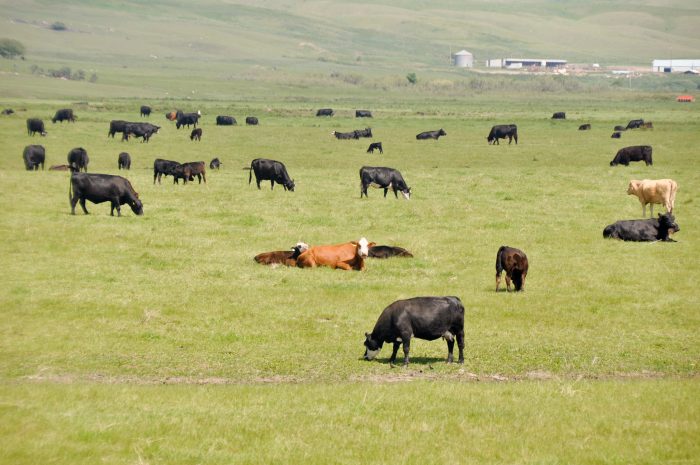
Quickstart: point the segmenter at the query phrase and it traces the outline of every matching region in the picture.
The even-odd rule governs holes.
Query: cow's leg
[[[384,188],[384,198],[386,198],[388,190],[388,188]]]
[[[118,213],[118,217],[122,216],[121,215],[119,199],[113,199],[111,202],[111,210],[110,215],[113,216],[114,209],[116,208]]]
[[[460,332],[459,330],[456,335],[458,348],[459,352],[458,363],[463,364],[464,362],[464,346],[465,348],[464,339],[464,330],[460,328]]]
[[[653,207],[654,203],[652,203],[654,202],[650,203],[650,217],[653,218],[654,216],[653,211]]]
[[[510,286],[511,288],[511,277],[509,273],[507,271],[506,275],[505,280],[506,278],[506,286],[507,292],[509,292],[511,291]]]
[[[452,363],[453,361],[454,337],[447,339],[446,339],[448,350],[447,364],[448,363]]]
[[[206,184],[206,180],[205,173],[202,173],[202,179],[203,179],[205,184]]]
[[[400,339],[399,341],[394,341],[393,346],[392,354],[389,361],[391,365],[394,365],[396,358],[397,353],[401,343]]]
[[[521,292],[524,292],[525,290],[525,279],[527,274],[525,273],[524,272],[521,276]]]
[[[84,214],[89,214],[89,213],[86,208],[86,199],[84,198],[80,198],[80,204],[84,212]]]
[[[260,181],[256,176],[256,181],[257,187],[260,191],[261,188],[260,185]]]
[[[410,341],[410,335],[404,338],[403,337],[403,342],[404,362],[404,366],[408,366],[409,362]]]
[[[75,215],[75,207],[77,204],[79,197],[78,195],[74,194],[70,200],[71,208],[71,214],[74,215]]]
[[[496,292],[498,292],[501,280],[501,273],[496,272]]]
[[[271,190],[273,190],[274,186],[274,180],[271,180]]]
[[[335,267],[333,268],[340,268],[347,271],[347,270],[351,270],[352,268],[348,263],[342,262],[337,262]]]

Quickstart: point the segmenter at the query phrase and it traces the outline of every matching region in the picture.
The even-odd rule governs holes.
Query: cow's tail
[[[496,274],[499,275],[502,273],[503,269],[501,258],[501,256],[503,252],[506,248],[508,246],[501,246],[498,251],[497,253],[496,266]]]
[[[252,176],[253,168],[252,170],[252,165],[251,163],[251,167],[247,168],[243,168],[249,170],[249,185],[251,184],[252,180]]]

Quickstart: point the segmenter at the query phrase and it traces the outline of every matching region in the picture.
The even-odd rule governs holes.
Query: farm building
[[[694,97],[690,95],[682,95],[677,97],[677,102],[684,102],[691,103],[695,101]]]
[[[700,72],[700,59],[658,59],[652,61],[652,72],[662,72],[666,73],[675,72]]]
[[[454,54],[453,57],[454,62],[454,66],[459,67],[469,67],[469,68],[473,67],[473,54],[465,50],[461,50],[461,51]]]
[[[529,67],[556,68],[564,66],[567,64],[567,60],[555,59],[536,59],[514,58],[504,58],[500,59],[491,59],[486,61],[486,67],[498,67],[502,68],[515,69]]]

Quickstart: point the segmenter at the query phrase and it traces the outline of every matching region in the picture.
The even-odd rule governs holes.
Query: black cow
[[[357,131],[348,132],[344,132],[332,131],[331,135],[333,135],[338,139],[345,140],[354,139],[358,139]]]
[[[140,108],[140,114],[142,117],[146,117],[150,116],[152,110],[151,107],[144,105],[143,104]]]
[[[317,111],[316,116],[332,116],[335,114],[334,113],[333,109],[329,108],[322,108]]]
[[[416,135],[416,139],[418,140],[433,139],[437,140],[440,136],[446,136],[447,134],[442,128],[436,131],[428,131],[420,133]]]
[[[57,111],[52,119],[52,124],[58,121],[62,123],[64,121],[75,122],[76,117],[74,115],[72,109],[61,109]]]
[[[552,115],[551,119],[566,119],[566,117],[565,112],[556,112]]]
[[[623,220],[607,226],[603,232],[603,238],[611,238],[620,239],[624,241],[662,241],[675,242],[670,235],[681,230],[675,221],[675,217],[670,213],[665,214],[659,214],[657,219],[629,220]]]
[[[143,209],[142,203],[128,180],[120,176],[101,174],[96,174],[80,173],[72,170],[71,178],[70,193],[71,214],[75,215],[75,207],[79,200],[85,214],[89,214],[86,208],[85,203],[87,199],[93,203],[111,202],[111,216],[116,208],[119,216],[121,216],[121,205],[128,204],[136,215],[143,215]]]
[[[527,257],[525,253],[518,249],[506,246],[501,246],[497,252],[496,267],[496,292],[498,292],[502,272],[506,271],[506,289],[509,293],[510,289],[511,281],[513,282],[515,291],[524,291],[525,285],[525,281],[528,271],[529,265]]]
[[[616,131],[612,133],[611,138],[620,139],[621,137],[621,132],[617,131]]]
[[[382,142],[375,142],[370,144],[367,150],[367,153],[373,153],[375,149],[378,150],[379,150],[380,154],[383,154],[383,151]]]
[[[161,182],[161,177],[163,176],[167,177],[169,175],[175,176],[175,171],[178,166],[180,166],[179,162],[157,158],[154,161],[154,185],[157,178],[159,185]]]
[[[110,123],[110,129],[109,127],[108,137],[110,137],[114,138],[115,133],[124,133],[125,126],[130,123],[126,122],[128,121],[120,120],[112,120]]]
[[[41,119],[33,118],[29,118],[26,122],[28,133],[28,135],[32,136],[38,132],[41,136],[45,136],[48,134],[45,130],[43,121]]]
[[[179,184],[179,179],[183,179],[184,185],[189,181],[193,181],[195,176],[197,176],[199,184],[201,184],[203,179],[206,185],[206,173],[204,161],[198,161],[196,162],[187,162],[175,167],[173,171],[174,183]]]
[[[3,114],[1,115],[10,115],[14,113],[15,113],[13,109],[9,108],[7,109],[3,109],[1,113]]]
[[[216,125],[235,125],[238,123],[237,122],[234,117],[230,116],[226,116],[220,115],[216,117]]]
[[[149,123],[135,123],[127,122],[124,126],[122,140],[128,140],[130,136],[134,136],[137,138],[142,137],[142,142],[149,142],[151,136],[159,132],[160,127]]]
[[[628,166],[630,162],[640,161],[644,161],[647,166],[653,165],[652,158],[652,146],[629,146],[631,147],[626,147],[619,150],[612,161],[610,162],[610,166],[614,166],[620,164]]]
[[[509,146],[514,138],[516,145],[518,144],[518,139],[517,126],[514,124],[508,124],[506,125],[496,125],[492,127],[490,132],[486,139],[489,144],[494,144],[499,145],[499,139],[509,137]]]
[[[221,165],[224,164],[217,158],[215,158],[211,160],[210,165],[210,169],[215,169],[219,170]]]
[[[271,180],[271,189],[273,189],[275,181],[283,186],[285,190],[294,191],[295,185],[294,181],[288,174],[285,165],[278,161],[268,159],[258,158],[251,162],[249,178],[249,186],[251,182],[253,172],[255,173],[256,181],[258,189],[260,189],[260,182],[263,180]]]
[[[641,119],[630,120],[626,127],[626,129],[634,129],[642,127],[644,125],[644,121],[645,120]]]
[[[26,170],[38,170],[40,165],[42,170],[44,170],[45,156],[45,148],[40,145],[29,145],[24,148],[23,153],[23,158]]]
[[[190,139],[192,140],[196,140],[201,141],[202,132],[202,128],[196,128],[191,131]]]
[[[626,127],[621,125],[617,125],[614,127],[614,131],[626,131]]]
[[[370,186],[384,189],[384,196],[385,198],[390,187],[393,191],[397,199],[399,190],[405,199],[410,200],[411,188],[407,186],[400,172],[392,168],[382,167],[375,167],[363,166],[359,172],[361,183],[361,196],[368,197],[366,189]]]
[[[587,130],[591,130],[591,124],[584,124],[579,126],[578,130],[582,131]]]
[[[403,344],[404,360],[404,365],[408,365],[409,359],[410,342],[413,337],[431,341],[441,337],[446,340],[448,349],[447,363],[452,363],[454,343],[456,338],[459,351],[458,363],[464,363],[464,308],[460,299],[455,296],[446,296],[442,297],[418,297],[394,302],[383,310],[376,323],[372,333],[365,333],[365,360],[373,360],[377,355],[385,342],[394,344],[389,362],[393,366],[400,345]]]
[[[371,128],[364,128],[366,129],[356,130],[354,131],[356,135],[356,138],[365,137],[365,138],[369,138],[373,137]]]
[[[384,259],[392,257],[413,257],[413,255],[405,249],[400,247],[392,246],[380,245],[376,245],[369,248],[368,256],[372,258]]]
[[[248,116],[245,121],[246,123],[246,125],[258,125],[259,122],[257,117],[252,116]]]
[[[187,126],[188,127],[193,124],[196,129],[200,115],[199,111],[198,113],[179,113],[177,117],[176,126],[177,129],[180,129],[180,127]]]
[[[355,115],[356,118],[365,117],[373,118],[371,111],[367,110],[356,110]]]
[[[130,154],[126,152],[121,152],[118,156],[118,169],[121,170],[121,169],[130,170],[131,160]]]
[[[89,162],[89,158],[87,153],[85,149],[81,147],[77,148],[73,148],[68,154],[67,159],[69,165],[76,171],[82,170],[87,172],[87,167]]]

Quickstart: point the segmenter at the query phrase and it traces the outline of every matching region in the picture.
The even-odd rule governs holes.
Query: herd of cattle
[[[365,359],[373,360],[386,342],[394,344],[389,363],[394,364],[399,347],[403,345],[405,366],[409,361],[410,340],[414,337],[429,340],[445,338],[448,349],[447,362],[452,362],[455,338],[459,349],[459,364],[464,361],[464,308],[458,296],[418,297],[394,302],[383,310],[372,332],[365,334]],[[671,179],[649,180],[630,180],[627,193],[639,197],[645,219],[619,221],[604,228],[602,237],[633,241],[673,241],[671,235],[680,230],[672,214],[678,185]],[[358,240],[340,244],[311,246],[301,241],[288,250],[260,253],[253,258],[257,263],[305,268],[324,266],[336,269],[363,271],[366,258],[414,257],[409,251],[400,247],[374,244],[363,237]],[[121,205],[127,204],[136,215],[143,215],[143,205],[129,181],[121,176],[87,173],[89,159],[86,149],[79,147],[71,150],[67,157],[68,165],[54,165],[50,169],[71,171],[70,188],[71,214],[78,202],[87,215],[86,200],[96,203],[110,202],[112,216],[115,208],[121,217]],[[524,251],[503,245],[496,253],[496,291],[499,291],[502,272],[506,275],[506,290],[524,291],[529,261]],[[411,191],[400,172],[394,168],[363,166],[359,171],[362,199],[370,186],[383,189],[385,198],[390,188],[397,199],[399,191],[405,199],[410,199]],[[254,173],[258,190],[261,181],[270,180],[272,190],[276,183],[293,192],[296,185],[282,162],[258,157],[250,163],[248,185]],[[182,163],[158,158],[154,162],[154,184],[164,176],[173,176],[173,183],[193,181],[195,176],[206,183],[205,163],[201,161]],[[160,127],[151,123],[114,120],[110,122],[108,137],[121,133],[123,141],[133,136],[148,142],[153,134],[157,134]],[[644,161],[648,167],[652,164],[652,146],[645,145],[621,148],[609,165],[627,165],[631,162]],[[166,113],[166,119],[176,122],[176,128],[195,126],[189,138],[200,141],[203,129],[196,128],[202,113],[185,113],[180,110]],[[22,153],[26,170],[43,170],[46,156],[42,145],[27,145]],[[518,143],[518,130],[515,124],[493,125],[487,137],[488,144],[498,145],[501,138]],[[338,139],[356,139],[374,136],[370,127],[349,132],[331,132]],[[28,134],[46,136],[43,120],[31,118],[26,120]],[[651,123],[639,119],[630,121],[626,127],[616,126],[613,137],[619,138],[622,130],[654,127]],[[76,118],[71,109],[60,109],[51,122],[75,122]],[[435,139],[447,135],[443,128],[416,134],[416,140]],[[131,165],[130,154],[123,152],[118,155],[118,168],[129,170]],[[235,125],[237,120],[233,116],[218,115],[216,125]],[[655,203],[663,205],[667,212],[653,219],[653,207]],[[372,142],[366,152],[383,151],[382,142]],[[334,109],[324,108],[317,111],[316,116],[334,116]],[[356,110],[355,117],[373,117],[369,110]],[[210,162],[210,169],[217,169],[223,164],[217,157]],[[141,106],[140,115],[148,118],[152,110],[147,106]],[[258,118],[248,116],[245,124],[258,125]],[[566,119],[565,112],[555,112],[551,119]],[[591,130],[591,124],[582,124],[578,130]],[[650,204],[651,218],[646,219],[646,204]]]

